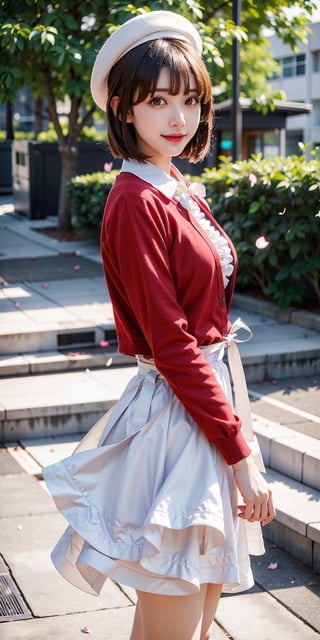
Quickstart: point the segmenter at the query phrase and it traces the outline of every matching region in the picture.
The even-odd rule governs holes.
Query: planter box
[[[57,215],[61,174],[61,160],[58,150],[58,143],[51,143],[23,140],[13,141],[12,150],[12,168],[13,202],[16,211],[25,215],[32,219],[38,219],[53,215]],[[77,170],[77,174],[85,174],[103,170],[104,162],[113,162],[114,167],[120,166],[105,149],[103,143],[91,142],[79,142],[79,156]]]
[[[12,193],[12,161],[11,157],[12,151],[12,140],[5,140],[0,142],[0,168],[1,166],[0,175],[0,193],[6,194],[7,193]]]

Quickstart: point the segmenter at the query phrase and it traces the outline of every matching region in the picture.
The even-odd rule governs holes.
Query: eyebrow
[[[169,88],[160,87],[156,87],[158,88],[155,88],[154,93],[159,92],[165,92],[170,93]],[[198,89],[196,88],[192,89],[189,89],[189,92],[187,93],[198,93]]]

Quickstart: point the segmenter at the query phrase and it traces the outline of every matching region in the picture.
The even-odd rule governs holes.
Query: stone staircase
[[[97,419],[114,404],[134,372],[135,359],[119,355],[110,305],[106,305],[98,314],[97,322],[86,318],[47,323],[37,328],[14,325],[0,334],[0,412],[1,440],[14,456],[28,450],[32,441],[63,441],[64,437],[72,435],[80,438]],[[316,570],[320,571],[320,442],[318,438],[308,436],[254,414],[255,428],[263,453],[267,468],[267,477],[274,492],[277,505],[277,520],[268,527],[266,535],[279,546],[288,550]],[[264,378],[278,378],[295,375],[315,375],[320,372],[320,336],[315,325],[310,329],[302,325],[292,324],[287,318],[269,317],[264,313],[258,314],[234,308],[233,319],[239,315],[254,331],[255,340],[239,345],[248,382]],[[41,465],[34,464],[38,474]],[[102,318],[107,318],[107,323],[101,322]]]

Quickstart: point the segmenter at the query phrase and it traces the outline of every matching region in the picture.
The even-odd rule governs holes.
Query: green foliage
[[[70,209],[70,213],[73,224],[77,229],[94,230],[98,236],[100,230],[104,206],[110,190],[118,173],[117,169],[109,172],[98,172],[75,177],[67,184],[67,188],[69,195]]]
[[[287,158],[262,159],[259,155],[249,160],[235,163],[223,158],[221,166],[217,169],[205,171],[202,177],[207,186],[207,197],[213,213],[233,240],[239,256],[238,289],[243,290],[251,289],[274,301],[282,308],[307,300],[320,301],[320,157],[316,152],[312,152],[313,158],[308,163],[304,155]]]
[[[285,158],[263,159],[258,155],[249,160],[233,163],[224,158],[219,169],[205,170],[200,179],[206,185],[207,199],[213,213],[234,242],[239,258],[237,289],[245,292],[249,290],[275,302],[282,308],[312,300],[320,304],[320,156],[313,152],[312,160],[307,162],[304,155]],[[117,172],[113,170],[109,173],[97,173],[74,178],[68,185],[72,218],[76,226],[81,229],[95,229],[98,235],[100,229],[104,204]]]

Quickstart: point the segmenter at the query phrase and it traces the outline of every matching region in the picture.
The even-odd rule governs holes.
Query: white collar
[[[133,174],[152,185],[164,194],[168,198],[172,199],[175,194],[178,181],[176,180],[158,167],[152,163],[148,162],[141,163],[135,160],[124,160],[121,168],[121,172],[128,172]]]

